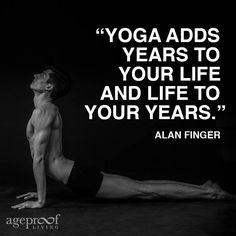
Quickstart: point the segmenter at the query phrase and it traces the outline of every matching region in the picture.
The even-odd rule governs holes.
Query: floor
[[[14,196],[33,190],[28,187],[0,187],[0,236],[17,235],[17,236],[38,235],[66,235],[93,236],[91,235],[106,236],[130,235],[141,236],[153,235],[162,236],[183,236],[187,235],[192,236],[206,236],[211,235],[218,236],[222,235],[231,236],[236,235],[236,203],[228,201],[166,201],[135,201],[131,200],[121,201],[108,201],[79,199],[70,192],[65,189],[55,189],[48,193],[48,206],[41,209],[36,209],[14,210],[9,207],[19,202]],[[13,220],[17,221],[17,218],[36,218],[45,217],[50,222],[48,217],[54,217],[59,214],[57,224],[48,225],[43,221],[33,224],[28,223],[28,230],[25,223],[13,226]]]

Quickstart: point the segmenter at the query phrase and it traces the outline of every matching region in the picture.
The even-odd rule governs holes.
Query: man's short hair
[[[57,68],[53,66],[48,66],[44,68],[46,69],[44,70],[49,70],[49,69],[53,72],[49,74],[50,76],[48,83],[51,83],[54,87],[51,94],[51,98],[54,100],[64,96],[69,93],[71,86],[71,80],[70,76],[60,69],[60,70]]]

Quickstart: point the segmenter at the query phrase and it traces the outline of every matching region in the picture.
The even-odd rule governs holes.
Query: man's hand
[[[44,204],[37,201],[28,201],[12,206],[11,208],[20,210],[26,208],[41,208],[45,205]]]
[[[22,198],[24,198],[26,200],[32,198],[38,198],[38,196],[37,192],[28,192],[28,193],[20,195],[16,197],[17,199]]]
[[[10,208],[16,209],[20,209],[18,210],[25,208],[41,208],[45,205],[44,204],[38,201],[27,201],[13,206]],[[28,193],[20,195],[16,197],[17,199],[24,198],[26,201],[26,199],[35,198],[36,198],[37,200],[38,196],[37,192],[28,192]]]

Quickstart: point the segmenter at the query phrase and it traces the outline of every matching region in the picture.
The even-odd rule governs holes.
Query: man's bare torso
[[[59,182],[66,184],[73,165],[74,161],[65,158],[62,152],[62,120],[58,109],[55,105],[51,104],[47,104],[39,108],[35,108],[27,125],[26,134],[29,141],[32,159],[34,157],[34,153],[35,149],[34,144],[34,139],[39,135],[39,131],[38,127],[43,123],[47,123],[49,118],[50,114],[54,113],[53,119],[50,123],[48,129],[50,129],[50,136],[49,141],[46,148],[46,154],[44,160],[45,169],[48,176]]]

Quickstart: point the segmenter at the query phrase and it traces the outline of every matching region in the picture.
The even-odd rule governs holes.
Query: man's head
[[[34,79],[30,87],[34,90],[41,93],[47,92],[50,93],[50,97],[54,100],[61,97],[65,95],[69,92],[71,86],[71,82],[70,77],[61,71],[54,67],[50,66],[49,66],[44,69],[42,73],[36,74],[34,75]]]

